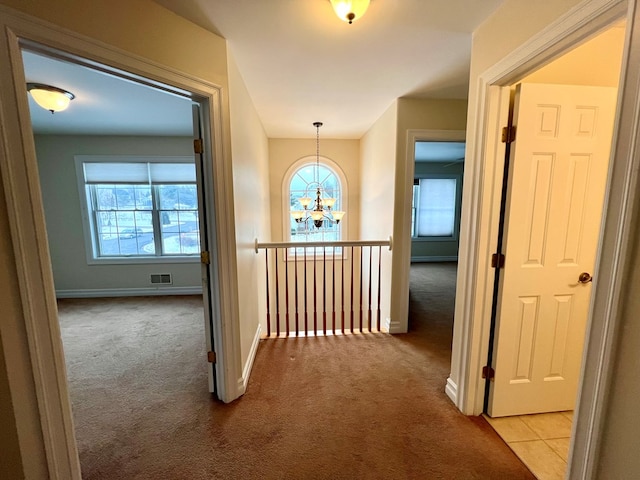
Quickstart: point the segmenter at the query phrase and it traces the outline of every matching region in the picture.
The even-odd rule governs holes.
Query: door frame
[[[240,363],[236,346],[239,342],[237,319],[237,287],[236,276],[232,181],[229,141],[224,126],[223,110],[226,101],[220,86],[171,69],[124,51],[0,5],[0,27],[4,33],[0,37],[0,62],[11,67],[0,71],[0,135],[3,140],[0,150],[0,167],[12,246],[17,277],[7,285],[19,296],[9,307],[9,316],[0,323],[0,330],[21,453],[27,478],[77,479],[81,477],[58,320],[55,294],[29,109],[21,53],[20,41],[30,42],[129,73],[132,77],[189,95],[204,106],[203,116],[208,125],[204,130],[206,159],[211,170],[215,225],[211,225],[216,250],[211,267],[216,278],[226,278],[230,281],[218,282],[212,293],[217,297],[220,313],[215,325],[219,399],[228,402],[239,396]]]
[[[476,121],[475,128],[467,143],[469,168],[465,177],[459,271],[455,316],[451,374],[447,383],[447,393],[462,412],[471,415],[479,415],[482,411],[484,388],[481,372],[487,358],[494,271],[489,267],[490,253],[497,237],[497,225],[501,168],[504,155],[498,136],[501,127],[499,123],[500,87],[513,84],[545,63],[561,55],[583,40],[626,17],[627,29],[614,135],[612,145],[613,149],[597,263],[597,280],[593,288],[590,313],[591,319],[587,334],[577,411],[574,422],[568,478],[592,478],[597,461],[610,380],[614,369],[612,359],[615,355],[620,322],[618,313],[622,306],[621,293],[629,268],[625,266],[632,250],[632,225],[640,210],[635,198],[640,182],[637,172],[640,149],[637,139],[638,118],[640,110],[640,45],[630,41],[640,33],[638,25],[640,14],[633,1],[621,0],[592,0],[581,3],[479,76],[477,102],[469,108]]]

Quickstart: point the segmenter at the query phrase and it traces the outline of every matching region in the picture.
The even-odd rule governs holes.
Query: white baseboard
[[[244,366],[242,376],[238,381],[238,386],[240,395],[245,394],[251,371],[255,358],[259,344],[262,329],[259,323],[256,331],[247,360]]]
[[[457,392],[458,388],[456,383],[450,377],[447,378],[447,383],[445,388],[445,392],[446,394],[457,407]]]
[[[390,317],[386,317],[381,327],[383,331],[392,334],[406,333],[407,332],[406,328],[402,328],[399,322],[395,321],[391,321]]]
[[[151,287],[147,288],[120,288],[98,289],[85,289],[63,290],[56,290],[56,298],[88,298],[111,297],[146,296],[179,295],[202,295],[202,286],[196,286],[194,287],[169,287],[155,288]]]
[[[438,262],[458,262],[458,256],[412,256],[410,262],[415,263]]]

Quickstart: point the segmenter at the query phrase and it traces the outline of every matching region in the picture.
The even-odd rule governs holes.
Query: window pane
[[[434,178],[432,179],[421,179],[419,184],[418,227],[418,236],[453,236],[454,232],[455,218],[456,179],[448,178],[438,179]]]
[[[162,210],[197,210],[198,206],[197,191],[195,183],[192,185],[157,185],[160,208]]]
[[[290,210],[304,210],[298,199],[306,196],[312,198],[314,202],[308,209],[314,208],[318,183],[319,181],[322,187],[322,198],[328,197],[336,199],[333,210],[341,210],[341,198],[340,183],[336,174],[329,168],[323,165],[310,164],[302,167],[292,176],[289,187],[289,197]],[[336,241],[341,239],[340,229],[341,225],[325,219],[321,228],[317,228],[310,219],[305,222],[298,223],[289,214],[290,236],[292,242]]]
[[[194,255],[200,252],[199,218],[197,207],[197,190],[195,185],[159,185],[157,188],[160,206],[161,235],[163,255]]]

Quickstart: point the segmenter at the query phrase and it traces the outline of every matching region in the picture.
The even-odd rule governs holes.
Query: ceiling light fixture
[[[27,89],[37,104],[52,113],[65,110],[69,105],[70,101],[75,98],[75,95],[65,90],[52,86],[36,83],[27,83]]]
[[[304,196],[298,200],[305,210],[290,211],[293,218],[297,223],[306,223],[309,219],[313,220],[315,228],[322,228],[324,220],[332,221],[338,224],[342,219],[346,212],[342,211],[333,211],[332,208],[336,202],[336,198],[325,197],[325,189],[323,185],[319,180],[319,128],[324,124],[321,122],[314,122],[313,124],[316,128],[316,161],[314,181],[309,183],[307,189],[311,188],[316,190],[315,194],[316,196],[315,200],[308,195],[312,192],[305,191]]]
[[[342,20],[351,24],[356,20],[363,16],[369,6],[370,0],[330,0],[333,8],[337,16]]]

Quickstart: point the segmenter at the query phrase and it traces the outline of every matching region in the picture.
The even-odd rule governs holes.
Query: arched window
[[[335,222],[339,215],[334,216],[332,212],[345,211],[346,207],[345,203],[343,183],[337,169],[331,168],[326,162],[318,163],[308,158],[302,160],[292,167],[288,183],[288,195],[289,201],[287,213],[288,221],[290,242],[337,241],[342,239],[343,221]],[[329,198],[335,201],[328,215],[324,216],[320,227],[307,213],[298,222],[290,212],[304,212],[304,198],[311,199],[313,204],[306,208],[308,212],[313,206],[318,194],[318,187],[320,187],[320,194],[323,202]]]

